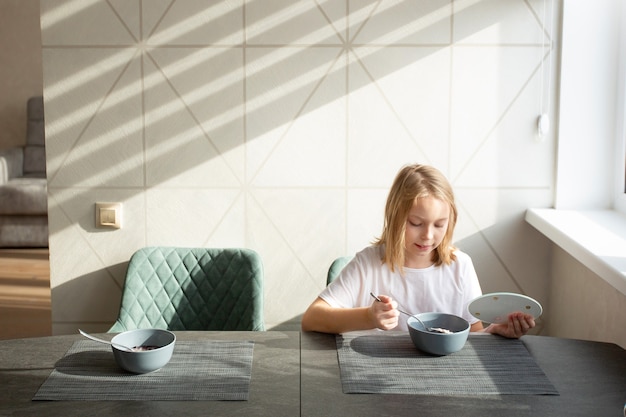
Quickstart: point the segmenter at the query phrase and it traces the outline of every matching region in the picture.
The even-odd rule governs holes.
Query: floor
[[[0,340],[5,339],[46,336],[51,335],[51,313],[49,255],[48,249],[0,249]]]

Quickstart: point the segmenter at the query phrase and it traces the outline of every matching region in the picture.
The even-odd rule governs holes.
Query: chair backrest
[[[158,328],[174,330],[264,330],[263,313],[263,268],[260,256],[252,250],[233,248],[201,248],[147,247],[139,250],[133,254],[128,266],[118,319],[108,332],[118,332],[138,328]]]
[[[38,177],[45,178],[46,174],[45,136],[44,123],[44,105],[42,96],[36,96],[29,99],[27,103],[27,117],[28,115],[26,145],[24,146],[23,175],[27,177]]]
[[[327,285],[334,281],[345,266],[352,260],[354,256],[343,256],[345,257],[340,257],[334,260],[331,264],[328,271],[327,276]]]

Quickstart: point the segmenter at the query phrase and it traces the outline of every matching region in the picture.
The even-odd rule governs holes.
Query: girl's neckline
[[[417,272],[429,270],[434,268],[436,264],[432,263],[431,265],[423,268],[417,268],[405,266],[404,269],[408,271],[413,271]]]

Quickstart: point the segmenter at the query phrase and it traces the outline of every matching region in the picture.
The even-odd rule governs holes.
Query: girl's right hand
[[[390,330],[394,328],[398,325],[398,321],[399,313],[397,309],[397,303],[389,297],[384,295],[377,296],[382,301],[374,301],[369,308],[369,314],[373,324],[373,327],[383,330]]]

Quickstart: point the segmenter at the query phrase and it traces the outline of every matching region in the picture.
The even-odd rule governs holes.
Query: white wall
[[[544,2],[537,0],[428,1],[414,0],[377,2],[292,0],[207,2],[202,0],[167,2],[41,0],[41,12],[47,140],[53,333],[74,333],[79,326],[88,330],[108,330],[117,314],[127,260],[137,248],[148,245],[208,246],[245,246],[259,251],[265,264],[266,325],[298,327],[298,317],[323,287],[327,268],[334,258],[365,247],[380,231],[386,192],[397,170],[405,163],[420,162],[435,165],[449,177],[457,193],[460,215],[456,238],[459,245],[473,256],[484,291],[513,291],[526,293],[546,304],[549,290],[550,243],[522,220],[528,207],[550,207],[553,203],[555,147],[554,130],[541,142],[534,131],[539,113],[548,112],[554,119],[556,62],[559,30],[550,28],[559,15],[559,4],[544,29]],[[123,202],[125,227],[114,232],[94,228],[94,202]]]
[[[626,332],[624,328],[624,317],[626,317],[626,297],[619,291],[578,262],[562,249],[555,246],[553,253],[553,263],[550,296],[549,300],[550,312],[550,318],[546,322],[545,333],[553,336],[616,343],[626,349]]]

